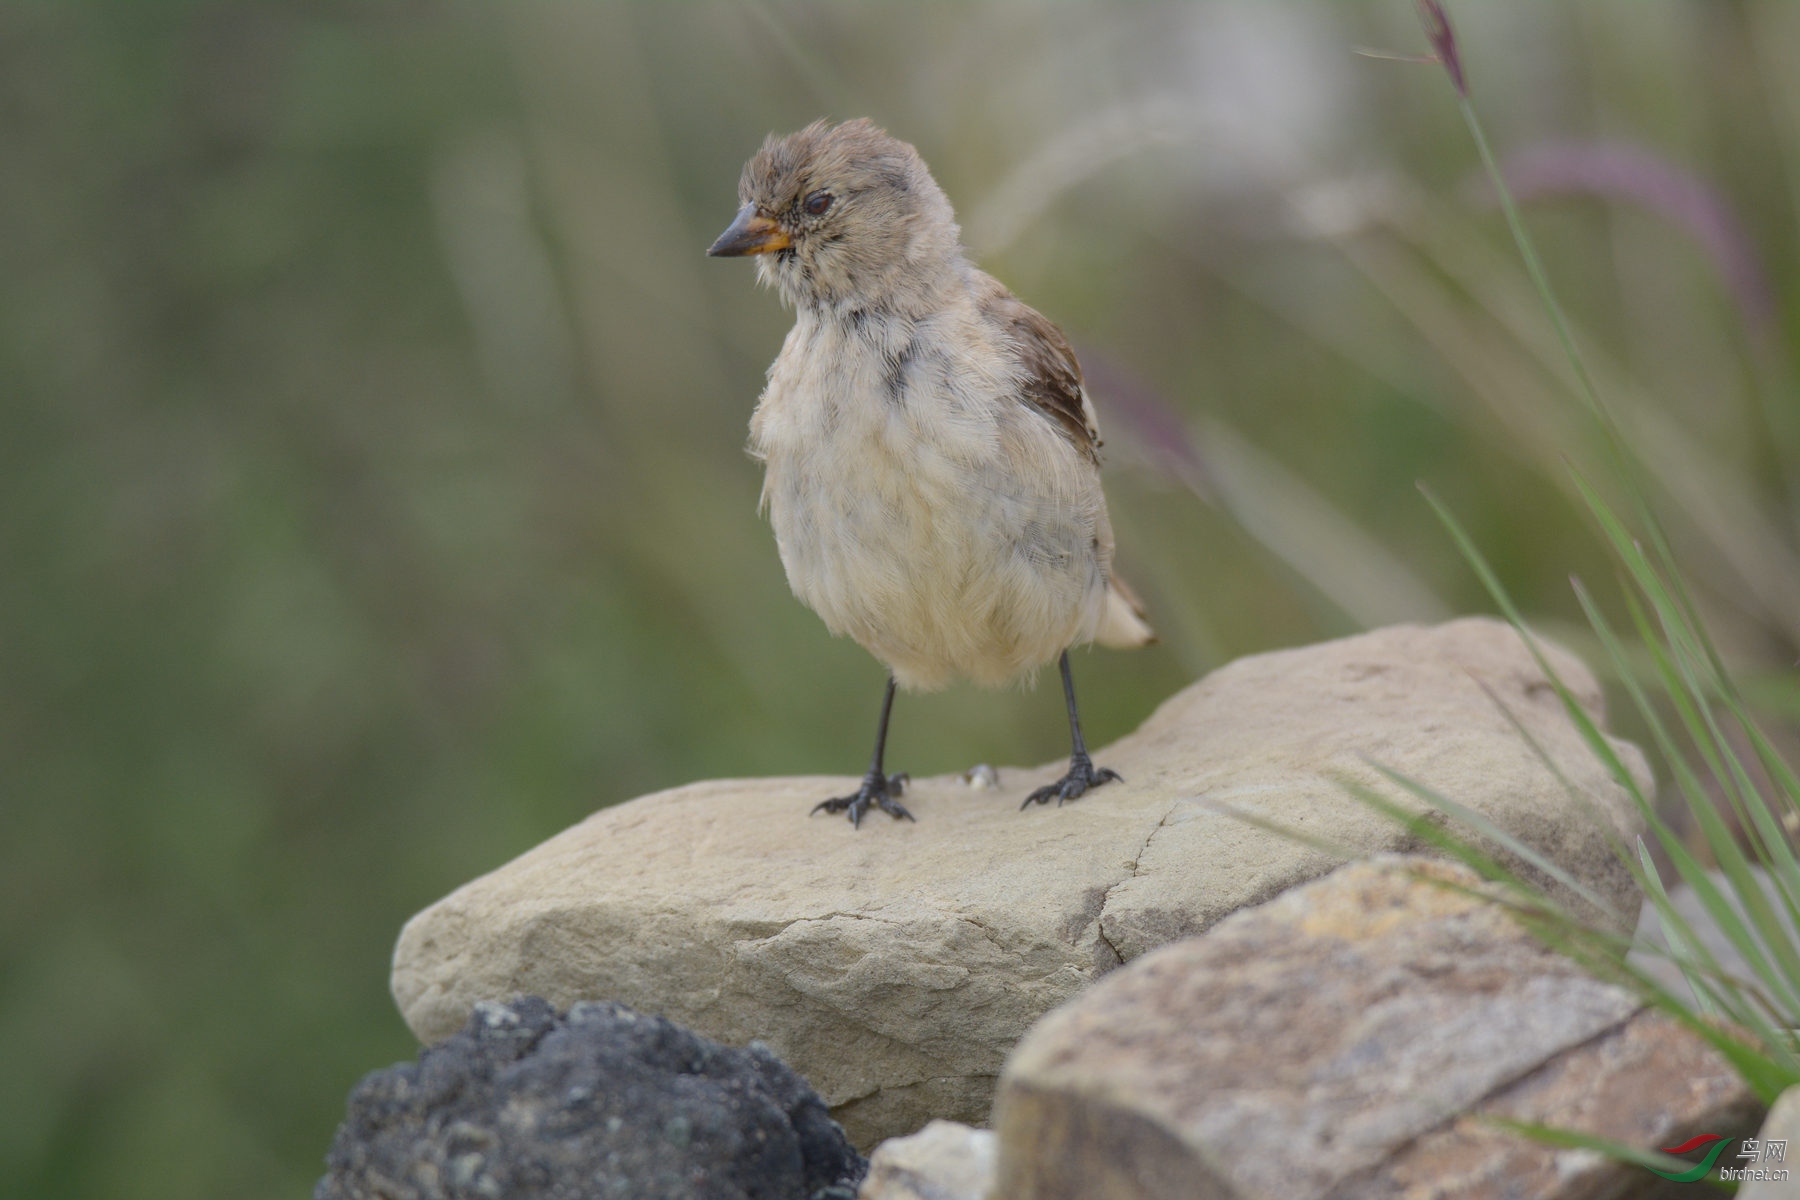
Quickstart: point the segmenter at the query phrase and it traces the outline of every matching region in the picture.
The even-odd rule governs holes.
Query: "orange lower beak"
[[[757,212],[754,204],[746,204],[727,228],[706,251],[709,256],[744,256],[774,252],[790,247],[791,239],[776,221]]]

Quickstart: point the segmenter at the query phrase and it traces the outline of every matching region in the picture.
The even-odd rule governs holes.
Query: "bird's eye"
[[[803,203],[804,211],[809,215],[817,217],[824,214],[831,206],[834,200],[833,194],[828,191],[820,190],[812,193],[806,197]]]

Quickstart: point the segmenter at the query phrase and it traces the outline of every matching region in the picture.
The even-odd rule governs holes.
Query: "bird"
[[[885,773],[885,744],[896,689],[931,692],[963,679],[992,688],[1030,678],[1052,660],[1059,662],[1072,744],[1069,772],[1028,795],[1020,807],[1072,801],[1121,776],[1092,762],[1081,729],[1067,652],[1078,644],[1138,647],[1156,639],[1139,600],[1113,570],[1114,538],[1100,481],[1100,434],[1075,353],[1057,327],[969,261],[952,206],[914,147],[862,117],[834,125],[822,119],[786,136],[770,135],[741,171],[736,216],[706,251],[714,257],[755,256],[759,283],[774,289],[796,315],[750,420],[749,451],[765,470],[761,497],[791,589],[837,635],[849,635],[889,669],[871,763],[856,793],[822,800],[812,812],[844,813],[855,827],[872,806],[898,819],[915,819],[900,801],[908,776]]]

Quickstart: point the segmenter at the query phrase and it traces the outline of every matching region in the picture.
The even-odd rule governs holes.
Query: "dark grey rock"
[[[533,996],[507,1004],[479,1003],[463,1031],[422,1052],[419,1060],[374,1072],[357,1085],[327,1158],[328,1172],[315,1188],[315,1200],[507,1200],[523,1197],[563,1200],[825,1200],[851,1196],[867,1168],[808,1084],[759,1042],[741,1050],[721,1045],[671,1022],[612,1003],[578,1002],[565,1016]]]

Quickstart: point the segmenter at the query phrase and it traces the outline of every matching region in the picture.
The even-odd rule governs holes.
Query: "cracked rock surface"
[[[1598,1153],[1567,1150],[1518,1136],[1493,1124],[1506,1120],[1581,1132],[1646,1149],[1678,1144],[1697,1133],[1741,1135],[1756,1128],[1761,1106],[1725,1060],[1696,1034],[1550,950],[1474,892],[1481,881],[1464,867],[1416,856],[1384,856],[1349,866],[1223,922],[1205,935],[1157,949],[1045,1018],[1021,1041],[1007,1065],[993,1117],[998,1140],[997,1195],[1013,1200],[1154,1200],[1175,1196],[1228,1200],[1584,1200],[1690,1194]]]
[[[1340,859],[1221,812],[1224,805],[1301,831],[1355,856],[1415,848],[1402,829],[1348,795],[1341,780],[1362,781],[1397,796],[1368,763],[1377,761],[1456,799],[1550,856],[1635,918],[1639,897],[1607,848],[1601,825],[1630,840],[1639,829],[1629,800],[1588,753],[1520,639],[1505,624],[1474,617],[1433,627],[1397,626],[1348,639],[1237,660],[1172,697],[1135,732],[1094,755],[1126,778],[1070,805],[1019,812],[1020,799],[1066,765],[1002,770],[1002,787],[976,790],[956,776],[915,780],[905,797],[918,822],[865,821],[862,828],[806,813],[819,798],[846,790],[841,776],[712,781],[661,792],[605,809],[421,912],[404,927],[394,957],[393,992],[410,1027],[427,1043],[456,1031],[478,1000],[536,993],[564,1006],[582,999],[618,1000],[735,1045],[761,1038],[818,1089],[858,1146],[914,1131],[932,1117],[982,1123],[1006,1052],[1035,1020],[1113,967],[1331,870]],[[1590,711],[1600,712],[1600,689],[1575,658],[1553,651],[1558,671]],[[1574,801],[1513,728],[1502,703],[1582,794]],[[1648,780],[1636,748],[1617,742],[1620,755]]]

